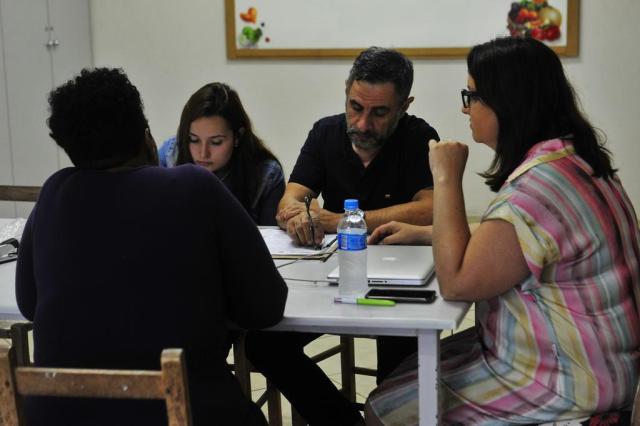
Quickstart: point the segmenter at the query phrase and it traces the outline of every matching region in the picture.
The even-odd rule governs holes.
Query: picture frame
[[[225,0],[225,14],[227,57],[231,59],[353,58],[361,51],[372,45],[394,48],[413,58],[464,58],[473,45],[501,36],[508,36],[515,31],[520,35],[555,36],[553,40],[545,40],[560,56],[577,56],[579,52],[579,28],[580,0],[540,0],[524,1],[494,0],[399,0],[395,2],[379,0]],[[513,3],[521,4],[535,18],[518,16],[511,10]],[[553,25],[558,28],[549,30]]]

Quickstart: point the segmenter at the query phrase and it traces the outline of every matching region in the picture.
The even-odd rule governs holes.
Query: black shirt
[[[405,113],[394,132],[371,163],[365,168],[358,156],[353,150],[347,132],[345,113],[324,118],[314,124],[301,151],[289,181],[303,185],[318,194],[322,194],[325,209],[338,213],[343,211],[344,199],[355,198],[359,200],[360,208],[364,210],[378,209],[409,202],[418,191],[432,187],[433,181],[428,162],[428,140],[439,139],[437,132],[423,120]]]

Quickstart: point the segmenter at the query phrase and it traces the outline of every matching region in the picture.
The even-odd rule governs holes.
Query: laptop
[[[405,246],[383,245],[373,245],[367,247],[367,275],[369,286],[423,286],[429,283],[435,273],[432,246]],[[328,274],[327,278],[330,283],[338,284],[339,267],[337,267]]]

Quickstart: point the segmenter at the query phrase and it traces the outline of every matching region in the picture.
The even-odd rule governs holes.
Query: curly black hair
[[[50,131],[50,135],[60,147],[64,149],[76,167],[102,169],[117,166],[136,156],[142,148],[145,140],[145,131],[148,126],[139,92],[130,81],[122,69],[98,68],[94,69],[83,69],[80,74],[52,91],[49,95],[50,116],[47,121]]]

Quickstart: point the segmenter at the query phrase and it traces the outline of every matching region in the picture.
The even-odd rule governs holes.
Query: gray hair
[[[347,81],[347,88],[351,87],[353,81],[363,81],[374,84],[392,82],[400,100],[404,100],[408,98],[413,82],[413,64],[406,56],[396,50],[373,46],[361,52],[355,60],[349,74]]]

